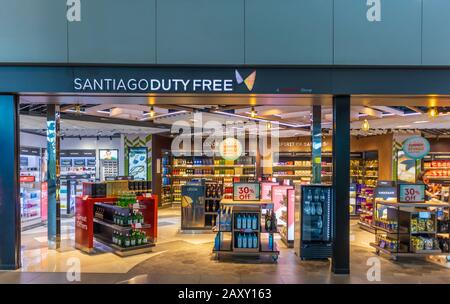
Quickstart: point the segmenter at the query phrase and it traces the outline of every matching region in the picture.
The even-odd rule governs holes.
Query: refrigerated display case
[[[307,259],[323,259],[330,258],[332,254],[332,186],[324,185],[305,185],[299,186],[297,198],[299,202],[297,205],[299,215],[296,229],[296,252],[302,260]]]

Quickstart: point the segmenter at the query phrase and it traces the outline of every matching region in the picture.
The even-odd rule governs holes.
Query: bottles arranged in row
[[[259,248],[258,236],[257,233],[238,233],[236,239],[236,248]]]
[[[215,159],[209,157],[175,158],[172,163],[176,166],[222,166],[245,165],[254,165],[254,158],[249,156],[243,156],[234,161],[235,160]]]
[[[116,204],[120,207],[127,208],[135,203],[136,203],[136,196],[134,193],[130,192],[123,192],[119,194],[118,199]]]
[[[146,181],[136,180],[134,181],[129,181],[128,186],[130,191],[138,191],[147,192],[151,191],[151,181]]]
[[[207,200],[205,203],[205,211],[208,212],[217,212],[219,208],[219,206],[220,200],[214,201],[216,200]]]
[[[232,208],[230,207],[226,207],[219,210],[216,220],[216,223],[219,223],[219,227],[220,231],[231,231],[232,213]]]
[[[277,227],[277,220],[276,215],[273,209],[269,210],[267,210],[265,215],[264,218],[265,223],[264,227],[266,231],[275,231]]]
[[[238,229],[248,229],[257,230],[259,225],[258,224],[258,215],[256,214],[250,214],[238,213],[236,216],[236,223],[235,228]]]
[[[325,189],[322,189],[318,188],[313,190],[311,189],[310,188],[307,192],[305,201],[309,201],[309,202],[313,201],[316,202],[320,202],[318,201],[324,202],[327,200],[327,196],[328,196]]]
[[[123,212],[115,211],[114,215],[113,216],[113,220],[116,225],[125,226],[129,226],[133,224],[143,224],[144,222],[144,218],[141,212],[133,212],[135,213],[127,212]]]
[[[315,202],[305,201],[304,208],[304,214],[313,216],[316,215],[321,216],[323,212],[322,203],[320,202]]]
[[[121,247],[132,247],[142,245],[147,243],[148,242],[147,237],[145,233],[137,230],[133,230],[128,232],[124,232],[114,231],[113,233],[112,242],[117,245]]]
[[[221,199],[222,197],[223,188],[221,183],[207,183],[206,186],[206,198],[214,198]]]

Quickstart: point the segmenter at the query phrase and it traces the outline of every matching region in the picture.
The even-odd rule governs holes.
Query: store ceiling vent
[[[110,117],[126,119],[138,119],[143,117],[144,112],[139,110],[130,109],[122,108],[112,108],[110,112]]]

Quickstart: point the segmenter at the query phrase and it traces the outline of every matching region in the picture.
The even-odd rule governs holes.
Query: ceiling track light
[[[368,132],[370,129],[370,125],[367,119],[365,119],[362,124],[361,128],[364,132]]]
[[[150,108],[149,116],[152,118],[154,118],[155,114],[154,108],[152,105]]]
[[[435,118],[435,117],[439,116],[439,112],[437,108],[435,107],[433,107],[429,109],[428,114],[431,118]]]

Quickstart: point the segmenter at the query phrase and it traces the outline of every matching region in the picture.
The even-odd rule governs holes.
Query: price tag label
[[[425,202],[425,185],[423,184],[400,184],[399,187],[399,195],[398,200],[399,202],[410,203],[416,203]]]
[[[135,225],[134,223],[134,228],[138,228],[136,229],[141,228],[142,228],[142,224],[140,223],[136,223]]]
[[[233,186],[234,191],[233,192],[233,200],[242,201],[259,201],[260,199],[260,184],[258,183],[234,183]]]

